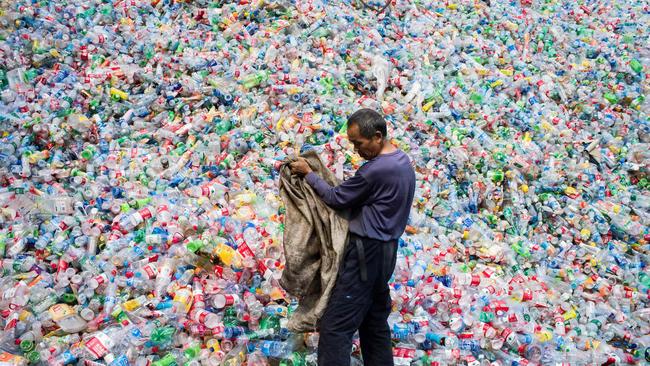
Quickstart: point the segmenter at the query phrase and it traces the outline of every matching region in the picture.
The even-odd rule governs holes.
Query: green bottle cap
[[[40,353],[34,350],[27,353],[26,356],[29,362],[34,364],[39,362],[41,359]]]
[[[20,349],[25,353],[32,351],[35,347],[35,343],[33,341],[29,340],[24,340],[20,342]]]
[[[68,293],[64,293],[61,297],[61,301],[67,304],[71,304],[76,302],[76,297],[74,294]]]

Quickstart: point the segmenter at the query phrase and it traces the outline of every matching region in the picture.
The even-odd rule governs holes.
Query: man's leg
[[[391,309],[391,302],[388,288],[386,287],[385,292],[375,295],[375,300],[366,315],[359,329],[360,342],[364,365],[369,366],[393,366],[393,360],[391,338],[391,332],[387,322]]]
[[[371,304],[370,300],[372,296],[374,281],[361,281],[360,266],[358,252],[354,245],[349,245],[345,258],[341,266],[336,284],[333,290],[327,307],[319,322],[318,365],[323,366],[349,366],[353,335],[359,328]]]
[[[353,336],[359,327],[363,320],[363,315],[367,309],[367,305],[341,302],[337,303],[330,302],[323,316],[320,321],[320,334],[318,348],[318,365],[323,366],[349,366],[350,362]]]
[[[383,243],[380,247],[380,255],[368,266],[377,273],[374,283],[373,294],[373,302],[362,323],[359,329],[361,348],[363,358],[365,366],[393,366],[393,360],[391,338],[391,332],[387,320],[391,310],[391,301],[388,283],[394,270],[396,257],[397,245],[396,241],[388,243]]]

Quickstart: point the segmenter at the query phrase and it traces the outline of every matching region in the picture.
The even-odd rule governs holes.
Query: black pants
[[[387,320],[391,310],[391,302],[388,283],[395,267],[397,241],[380,241],[356,236],[351,234],[343,262],[340,267],[338,277],[326,310],[319,323],[320,335],[318,350],[318,366],[349,366],[353,335],[358,329],[360,338],[361,350],[365,366],[393,366],[393,360],[390,331]]]

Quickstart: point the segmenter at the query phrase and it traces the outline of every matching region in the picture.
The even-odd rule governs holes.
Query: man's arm
[[[370,186],[364,177],[357,173],[351,178],[345,181],[341,184],[335,187],[331,186],[316,174],[314,172],[310,172],[306,175],[305,179],[327,205],[335,209],[344,209],[352,207],[362,202],[368,195],[370,190]]]

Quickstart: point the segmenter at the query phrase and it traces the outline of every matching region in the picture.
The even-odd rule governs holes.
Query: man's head
[[[347,133],[349,141],[353,144],[355,151],[366,160],[370,160],[379,155],[384,145],[387,135],[387,128],[386,123],[382,116],[374,110],[368,109],[360,109],[351,115],[348,119],[348,124]]]

